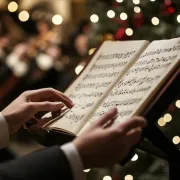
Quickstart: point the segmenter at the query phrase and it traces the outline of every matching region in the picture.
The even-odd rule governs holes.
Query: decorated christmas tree
[[[180,19],[180,8],[179,10],[180,1],[176,0],[115,0],[87,0],[87,8],[90,19],[92,23],[91,44],[92,47],[98,45],[98,43],[105,39],[116,40],[144,40],[142,39],[153,41],[151,40],[156,40],[175,37],[180,36],[180,25],[179,27]]]

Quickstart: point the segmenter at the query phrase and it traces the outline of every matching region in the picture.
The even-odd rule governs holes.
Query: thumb
[[[118,111],[117,112],[117,108],[113,108],[111,109],[103,115],[102,115],[98,121],[96,121],[95,125],[102,126],[109,121],[114,119],[117,115]]]
[[[33,113],[36,114],[37,112],[44,111],[46,112],[51,111],[56,111],[61,110],[64,106],[64,104],[60,102],[52,102],[46,101],[44,102],[35,102],[31,103],[31,104],[33,108]]]

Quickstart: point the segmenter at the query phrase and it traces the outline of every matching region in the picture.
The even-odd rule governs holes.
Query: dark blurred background
[[[52,87],[64,92],[89,61],[89,57],[100,44],[106,40],[157,40],[178,37],[180,36],[180,0],[17,0],[13,1],[7,0],[0,0],[0,111],[21,93],[26,90],[48,87]],[[141,151],[137,151],[133,159],[124,168],[117,165],[109,169],[92,169],[86,171],[87,179],[94,180],[168,180],[168,162]],[[179,110],[180,106],[180,96],[178,96],[165,112],[158,121],[158,125],[171,141],[179,147],[180,139],[180,121],[180,114]],[[25,130],[21,129],[19,133],[13,136],[8,151],[5,152],[5,156],[11,155],[15,157],[24,155],[44,147],[32,140],[30,135]]]

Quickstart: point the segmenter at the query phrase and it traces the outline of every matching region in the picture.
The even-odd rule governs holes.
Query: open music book
[[[95,121],[105,112],[112,107],[117,107],[118,109],[119,115],[115,121],[114,125],[115,125],[127,120],[132,116],[137,115],[141,115],[151,103],[156,93],[161,89],[163,84],[167,81],[168,77],[171,76],[175,69],[179,68],[180,62],[180,38],[175,39],[156,41],[150,43],[147,41],[107,41],[103,43],[99,49],[97,49],[89,63],[81,74],[67,90],[65,94],[70,97],[75,105],[72,109],[70,109],[60,117],[54,119],[48,123],[42,125],[41,128],[49,130],[55,130],[76,136],[86,129],[89,125]],[[47,113],[44,118],[51,118],[51,113]]]

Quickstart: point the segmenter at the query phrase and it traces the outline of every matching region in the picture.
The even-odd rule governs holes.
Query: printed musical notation
[[[79,113],[81,110],[81,115],[78,116],[79,120],[85,116],[81,116],[92,107],[97,100],[101,98],[102,94],[106,91],[114,79],[119,75],[121,71],[127,64],[130,60],[132,60],[133,55],[137,52],[137,50],[129,51],[126,50],[124,53],[108,53],[110,54],[100,53],[100,54],[97,58],[96,62],[90,69],[88,73],[84,75],[81,82],[74,87],[74,91],[70,96],[70,97],[76,104],[76,105],[73,109],[75,115],[77,110]],[[65,116],[66,119],[70,119],[72,124],[72,112],[68,112],[70,113]],[[140,47],[135,47],[132,49],[137,49]],[[75,124],[77,121],[77,117],[74,119],[76,119]]]
[[[172,62],[168,62],[170,63],[162,64],[157,64],[157,66],[154,62],[154,64],[138,67],[137,66],[131,69],[126,75],[130,75],[128,74],[133,73],[148,72],[152,72],[150,71],[161,69],[166,68],[170,65],[171,65]]]
[[[128,64],[133,62],[138,54],[142,51],[147,42],[143,41],[134,41],[132,42],[105,42],[98,51],[93,58],[90,63],[77,81],[72,85],[72,89],[68,92],[71,98],[75,105],[74,107],[57,122],[52,125],[55,127],[62,127],[73,132],[75,132],[89,114],[87,114],[94,110],[95,105],[102,100],[102,94],[109,92],[109,88],[111,85],[117,78]]]
[[[130,69],[125,75],[117,84],[113,89],[105,100],[92,117],[89,122],[90,123],[97,119],[102,114],[112,107],[117,107],[119,112],[119,116],[117,122],[123,121],[132,115],[146,99],[144,97],[148,97],[148,93],[150,93],[154,90],[152,88],[156,85],[158,85],[162,76],[167,72],[172,63],[176,60],[179,54],[180,46],[176,41],[173,45],[168,43],[160,44],[161,48],[156,48],[159,46],[150,45],[145,52],[141,55],[139,59]],[[161,47],[163,46],[166,48]]]
[[[148,92],[146,91],[150,90],[151,86],[147,86],[149,87],[141,88],[132,88],[134,89],[121,88],[119,91],[116,87],[113,92],[110,93],[111,96],[124,95],[129,95],[133,94],[131,95],[141,92]],[[119,85],[118,88],[120,85],[119,83]],[[123,85],[122,86],[123,88]]]
[[[115,77],[120,73],[118,72],[109,72],[111,73],[107,73],[93,74],[89,74],[84,77],[83,80],[95,79],[102,78],[100,79],[107,78]]]
[[[128,99],[120,101],[116,100],[108,102],[103,103],[102,107],[106,107],[105,108],[109,107],[122,106],[126,106],[139,103],[142,99],[143,98],[134,98],[132,99]]]
[[[147,77],[136,77],[136,76],[131,78],[131,77],[128,79],[123,78],[116,86],[116,88],[120,89],[118,88],[126,86],[128,86],[126,85],[131,86],[135,86],[133,85],[139,86],[145,83],[150,84],[151,84],[162,76],[158,75],[157,76],[151,77],[145,76]],[[148,88],[147,86],[144,90],[144,86],[142,90],[142,88],[138,88],[140,89],[136,92],[142,92]],[[130,90],[131,89],[126,89],[126,91]],[[134,91],[136,90],[132,90],[130,91]],[[135,87],[134,89],[136,89]]]
[[[101,53],[97,59],[98,60],[104,60],[119,59],[124,59],[128,58],[132,56],[137,52],[135,51],[128,51],[130,52],[120,53],[106,54]]]
[[[92,119],[96,119],[100,116],[104,115],[106,111],[105,111],[101,110],[103,111],[99,111],[95,112],[92,116]],[[130,115],[130,114],[133,112],[128,110],[126,111],[125,109],[124,111],[120,111],[118,112],[118,116],[121,116],[122,117]],[[91,120],[87,123],[91,123],[92,125],[93,121]]]
[[[115,63],[109,64],[110,63],[104,64],[98,64],[94,66],[90,69],[90,71],[95,70],[106,70],[111,68],[114,69],[118,67],[119,68],[126,65],[128,62],[126,61],[124,62]]]
[[[74,89],[79,90],[87,88],[93,88],[97,89],[98,88],[102,88],[103,86],[103,88],[108,86],[112,83],[110,82],[100,82],[102,83],[97,82],[99,83],[94,83],[80,84]]]
[[[173,60],[173,59],[177,58],[177,55],[175,55],[166,57],[161,56],[163,57],[158,57],[150,59],[151,60],[145,59],[142,61],[138,61],[134,66],[146,65],[155,63],[164,62],[166,63]]]
[[[80,99],[84,98],[82,99],[87,98],[93,98],[102,97],[100,96],[104,93],[102,92],[92,92],[88,93],[77,93],[79,94],[75,93],[71,95],[70,94],[70,98],[75,100],[76,99]]]
[[[85,116],[83,115],[77,115],[77,113],[72,113],[74,114],[67,114],[66,117],[67,118],[69,119],[71,124],[76,123],[77,123]]]
[[[142,54],[140,58],[148,57],[151,56],[163,54],[167,53],[176,52],[180,50],[180,45],[178,44],[179,45],[175,45],[172,47],[164,48],[160,49],[160,48],[153,50],[147,52]]]

